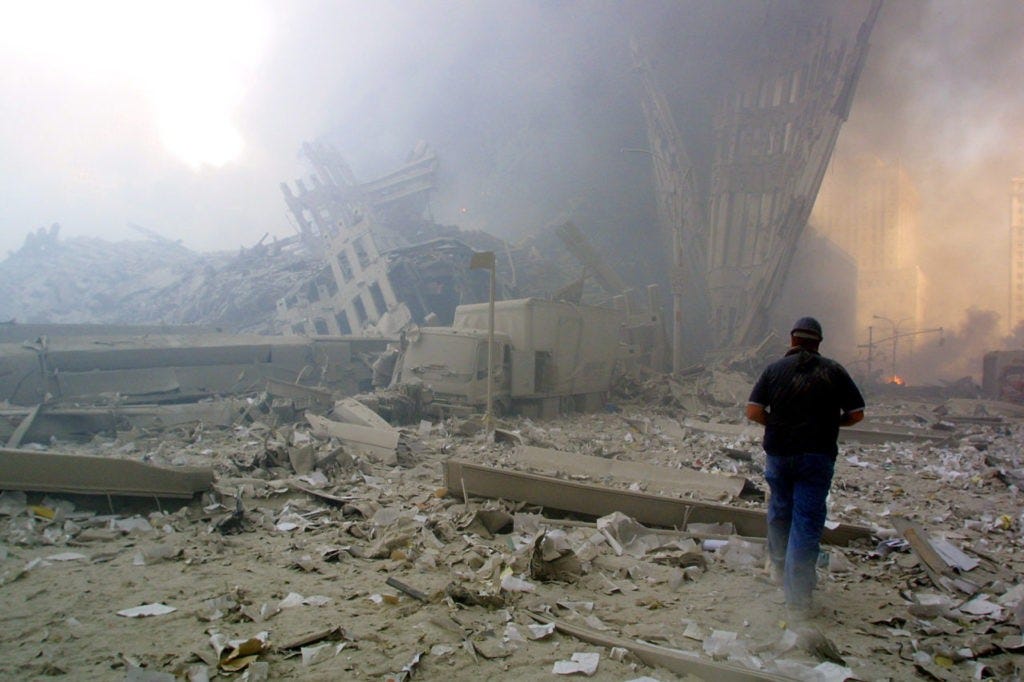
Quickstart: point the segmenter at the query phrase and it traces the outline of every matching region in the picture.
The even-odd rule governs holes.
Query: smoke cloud
[[[737,65],[749,58],[767,6],[762,0],[653,0],[641,3],[536,0],[520,3],[384,0],[380,2],[238,3],[226,28],[261,35],[260,42],[246,43],[247,66],[230,85],[241,89],[232,120],[244,144],[239,158],[220,166],[192,167],[165,149],[148,92],[109,63],[86,74],[76,70],[91,42],[77,41],[69,58],[61,41],[44,41],[27,53],[9,37],[25,27],[14,24],[0,35],[0,56],[11,68],[0,70],[0,175],[5,187],[5,207],[0,219],[0,254],[19,246],[29,231],[58,221],[67,236],[134,237],[127,223],[141,224],[199,250],[232,249],[257,242],[264,233],[283,236],[293,233],[276,185],[306,174],[296,155],[302,141],[324,136],[349,160],[358,178],[367,179],[396,167],[420,138],[440,154],[442,178],[432,208],[435,219],[513,239],[571,218],[617,261],[625,277],[646,284],[658,253],[649,157],[621,150],[646,147],[639,83],[628,55],[631,34],[647,52],[694,158],[709,161],[713,109]],[[922,207],[921,265],[930,284],[925,324],[955,326],[971,306],[1006,310],[1007,187],[1011,176],[1023,172],[1024,90],[1016,86],[1024,63],[1024,5],[1014,0],[906,0],[884,6],[849,121],[840,136],[839,154],[869,153],[903,165],[917,185]],[[126,63],[145,42],[116,3],[96,2],[90,10],[116,28],[109,53]],[[830,11],[862,17],[868,2],[790,0],[784,4],[793,13]],[[190,37],[182,33],[164,57],[187,59]],[[51,27],[68,19],[50,11]]]
[[[914,0],[885,5],[872,38],[872,46],[850,119],[841,133],[837,155],[871,154],[906,169],[920,196],[919,262],[927,281],[924,327],[943,325],[952,328],[964,323],[975,341],[981,328],[988,329],[987,343],[999,348],[1008,303],[1009,179],[1024,172],[1024,91],[1012,85],[1024,71],[1024,44],[1019,38],[1019,27],[1024,25],[1024,4],[1011,0],[995,0],[983,3]],[[961,351],[953,338],[943,351],[947,356]],[[980,375],[980,359],[975,368],[959,370],[976,376]]]

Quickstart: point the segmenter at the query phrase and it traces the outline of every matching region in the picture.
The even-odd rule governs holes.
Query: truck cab
[[[425,327],[414,330],[407,335],[407,345],[402,360],[399,383],[410,384],[421,383],[431,388],[434,403],[454,411],[471,410],[486,403],[487,383],[488,332],[482,330]],[[507,405],[510,392],[511,366],[511,347],[508,335],[495,333],[494,345],[493,390],[496,406]]]
[[[565,411],[598,409],[606,398],[618,352],[622,313],[613,309],[537,299],[518,299],[496,302],[494,311],[493,400],[495,413],[503,413],[511,409],[523,415],[547,417]],[[440,411],[457,412],[478,411],[487,404],[488,304],[468,304],[457,307],[452,327],[425,327],[409,332],[396,384],[421,384],[432,390],[434,403]]]

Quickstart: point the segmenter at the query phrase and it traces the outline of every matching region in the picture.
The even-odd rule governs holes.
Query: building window
[[[375,282],[369,286],[369,291],[378,317],[386,312],[387,312],[387,306],[380,286],[378,282]]]
[[[367,269],[370,265],[370,258],[362,242],[362,238],[359,238],[353,241],[353,248],[356,254],[357,259],[362,269]]]
[[[362,325],[366,323],[368,318],[365,306],[360,295],[353,300],[353,303],[359,324]]]
[[[293,324],[291,327],[291,332],[296,335],[303,335],[305,332],[304,324],[300,323],[298,324]]]
[[[307,297],[310,302],[316,302],[320,300],[319,291],[316,282],[310,282],[308,286],[307,293]]]
[[[347,313],[344,311],[340,311],[335,317],[341,335],[352,335],[352,329],[348,319]]]
[[[316,318],[314,322],[315,331],[319,335],[328,335],[329,331],[325,320],[321,318]]]
[[[353,279],[353,270],[347,254],[343,251],[338,253],[337,257],[337,261],[342,274],[343,281],[347,283]]]

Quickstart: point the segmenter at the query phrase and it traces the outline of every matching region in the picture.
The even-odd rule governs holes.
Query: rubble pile
[[[157,239],[115,242],[81,237],[61,239],[57,229],[30,235],[24,246],[0,263],[0,319],[24,323],[201,324],[233,331],[272,332],[276,300],[297,283],[311,280],[324,268],[321,262],[297,251],[292,243],[261,245],[235,253],[196,253],[175,242]]]
[[[332,273],[320,254],[313,254],[294,237],[233,252],[197,253],[171,240],[159,239],[114,242],[82,237],[62,239],[56,228],[29,234],[25,244],[0,263],[0,319],[26,323],[82,323],[202,325],[233,332],[288,333],[288,326],[277,315],[278,301],[312,289],[330,290]],[[455,304],[487,300],[487,277],[483,274],[468,271],[469,251],[493,251],[498,254],[499,299],[526,296],[550,297],[571,282],[573,272],[581,269],[548,229],[513,246],[482,231],[469,231],[412,218],[404,224],[388,228],[402,239],[382,255],[403,301],[421,312],[442,312],[449,322]],[[591,283],[587,289],[589,299],[606,304],[608,298]]]
[[[214,488],[191,502],[124,501],[8,491],[0,495],[0,580],[7,618],[0,672],[9,679],[66,673],[77,678],[204,679],[244,670],[245,679],[504,678],[547,679],[570,673],[600,680],[741,679],[1008,679],[1020,676],[1024,607],[1020,489],[1024,468],[1018,444],[1024,433],[1024,416],[1015,405],[969,400],[871,403],[875,432],[903,435],[900,440],[843,445],[830,504],[830,527],[867,529],[857,540],[825,546],[819,565],[819,616],[791,623],[765,567],[763,539],[742,531],[745,518],[764,511],[759,430],[743,423],[723,392],[696,411],[621,399],[603,412],[538,422],[516,417],[502,422],[491,440],[478,419],[421,422],[398,430],[352,398],[326,405],[279,398],[229,425],[137,426],[82,443],[51,442],[48,450],[117,458],[170,467],[212,467]],[[566,513],[576,497],[596,503],[622,494],[649,500],[671,496],[680,504],[733,516],[735,523],[682,522],[657,529],[616,511],[594,515]],[[537,486],[504,488],[497,496],[474,494],[473,472],[490,468],[560,488],[565,504],[542,506],[527,500]],[[696,402],[730,384],[721,379],[686,397]],[[453,461],[463,462],[463,480],[444,478]]]

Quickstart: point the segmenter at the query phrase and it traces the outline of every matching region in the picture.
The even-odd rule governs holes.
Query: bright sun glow
[[[125,82],[143,94],[152,106],[155,128],[166,151],[193,167],[219,166],[239,158],[245,143],[235,121],[238,109],[253,80],[254,72],[270,40],[270,12],[262,2],[222,0],[163,2],[118,2],[101,0],[54,2],[4,3],[0,16],[0,47],[13,53],[26,64],[66,72],[80,82],[99,84]]]

